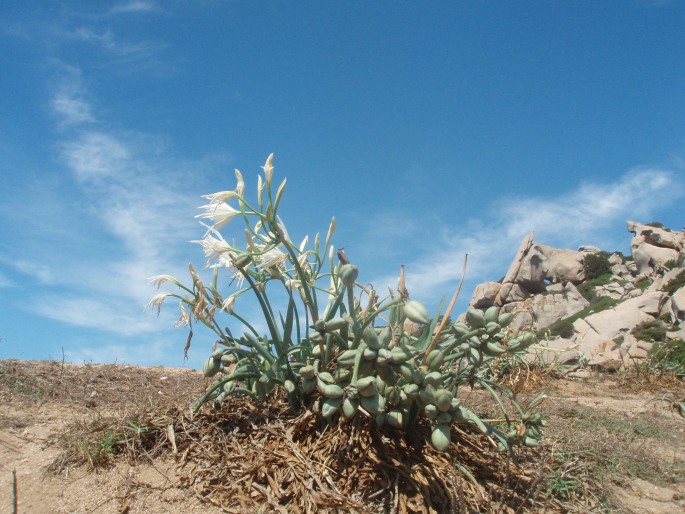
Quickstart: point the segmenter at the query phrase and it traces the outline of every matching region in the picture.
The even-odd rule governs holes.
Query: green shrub
[[[647,223],[644,225],[656,228],[664,229],[665,228],[664,224],[658,221],[655,221]]]
[[[649,320],[641,323],[631,330],[636,339],[649,342],[665,341],[667,329],[661,321],[657,320]]]
[[[682,266],[682,259],[670,259],[663,264],[663,268],[670,271],[671,270]]]
[[[606,274],[611,274],[611,265],[608,259],[606,251],[595,254],[588,254],[583,259],[583,264],[586,280],[592,280]]]
[[[685,378],[685,342],[681,339],[673,339],[666,342],[657,343],[653,346],[648,355],[649,365],[654,368],[664,371],[675,373],[679,378]]]
[[[554,324],[557,326],[550,327],[550,335],[554,336],[558,336],[563,338],[570,339],[574,335],[573,322],[569,319],[566,319]]]
[[[645,278],[636,283],[636,287],[643,290],[647,289],[652,283],[651,279]]]
[[[558,336],[566,338],[570,338],[573,334],[573,324],[576,320],[584,318],[592,314],[606,310],[615,306],[618,302],[612,298],[608,297],[599,297],[599,299],[593,304],[573,315],[569,317],[559,320],[546,329],[541,332],[549,331],[551,337]]]
[[[666,292],[671,295],[681,288],[685,286],[685,268],[680,273],[669,282],[666,286],[662,287],[662,291]]]
[[[610,273],[605,273],[595,278],[590,280],[586,280],[577,286],[576,287],[580,294],[590,302],[594,303],[598,298],[594,290],[597,287],[601,286],[606,285],[611,282],[613,275]]]

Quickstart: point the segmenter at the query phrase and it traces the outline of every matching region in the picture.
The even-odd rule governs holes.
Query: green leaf
[[[422,335],[411,345],[415,348],[421,351],[425,350],[430,343],[440,320],[440,316],[442,312],[442,307],[444,303],[444,297],[439,305],[436,313],[430,324],[429,329],[423,331]]]
[[[341,288],[337,297],[333,303],[328,305],[324,314],[324,320],[327,321],[331,320],[335,316],[341,305],[344,300],[345,294],[345,287],[343,284]]]

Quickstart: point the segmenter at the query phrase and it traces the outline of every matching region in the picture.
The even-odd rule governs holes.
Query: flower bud
[[[344,264],[339,268],[338,275],[344,285],[349,289],[353,288],[355,284],[357,278],[359,274],[359,270],[356,266],[349,264]]]

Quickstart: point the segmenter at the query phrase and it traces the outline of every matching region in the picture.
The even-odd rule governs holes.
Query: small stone
[[[571,378],[586,379],[590,378],[593,376],[593,372],[589,370],[576,370],[578,371],[573,371],[568,373],[567,376]]]

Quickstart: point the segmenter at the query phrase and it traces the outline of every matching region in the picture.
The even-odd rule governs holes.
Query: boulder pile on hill
[[[469,308],[484,309],[494,305],[514,314],[513,331],[532,328],[540,334],[541,342],[533,358],[580,366],[585,365],[608,371],[629,367],[647,358],[654,344],[674,339],[685,340],[685,232],[668,229],[658,223],[642,224],[629,221],[627,227],[632,236],[630,257],[617,252],[610,253],[593,246],[582,246],[577,250],[559,249],[535,242],[533,232],[524,238],[505,276],[499,282],[487,282],[476,287]]]

